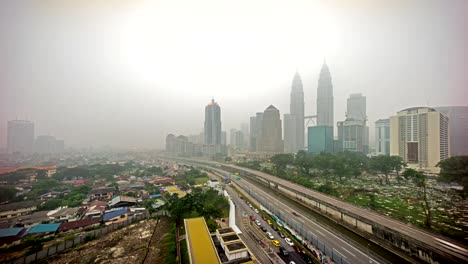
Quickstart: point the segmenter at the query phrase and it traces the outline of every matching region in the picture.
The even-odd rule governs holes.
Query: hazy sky
[[[83,0],[72,1],[54,0],[1,0],[0,5],[0,147],[6,145],[6,121],[16,118],[34,120],[37,135],[49,134],[65,140],[67,146],[163,147],[166,133],[184,134],[199,133],[203,127],[205,106],[213,96],[222,108],[223,131],[238,127],[251,116],[273,104],[284,114],[289,110],[289,96],[292,79],[296,70],[301,74],[304,84],[306,114],[314,114],[316,110],[316,91],[318,74],[325,58],[332,74],[335,99],[335,122],[343,120],[347,97],[352,93],[362,93],[367,97],[368,117],[372,127],[377,119],[387,117],[407,107],[418,106],[468,105],[468,1],[461,0],[439,1],[373,1],[369,0],[311,1],[199,0],[195,1]]]

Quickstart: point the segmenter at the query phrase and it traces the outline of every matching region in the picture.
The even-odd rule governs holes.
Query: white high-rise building
[[[403,158],[410,168],[423,170],[437,174],[440,170],[436,165],[440,161],[450,157],[449,118],[441,113],[432,108],[424,107],[415,107],[403,110],[397,113],[397,115],[390,118],[390,155],[397,155]]]
[[[380,119],[375,122],[375,150],[377,155],[390,155],[390,119]]]

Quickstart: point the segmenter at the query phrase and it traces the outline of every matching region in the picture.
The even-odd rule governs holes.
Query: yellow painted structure
[[[216,264],[221,263],[207,226],[205,221],[203,217],[184,219],[184,223],[186,231],[186,239],[189,252],[190,262],[194,264]]]

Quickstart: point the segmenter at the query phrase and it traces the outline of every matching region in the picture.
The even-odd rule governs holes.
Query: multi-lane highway
[[[288,245],[284,239],[280,237],[278,232],[273,229],[264,219],[262,219],[263,212],[254,206],[249,205],[245,199],[241,199],[239,195],[234,191],[230,188],[226,188],[232,200],[236,206],[236,223],[241,225],[246,224],[253,229],[257,229],[253,231],[262,236],[262,243],[257,241],[257,245],[264,244],[267,250],[272,250],[277,255],[273,258],[275,262],[277,258],[280,258],[287,263],[293,261],[298,264],[307,263],[303,260],[302,256],[297,253],[292,246]],[[272,241],[266,234],[266,232],[270,232],[274,237],[274,239],[279,241],[282,247],[284,247],[288,253],[289,253],[287,257],[283,256],[280,253],[278,247],[273,246]],[[252,220],[251,221],[250,216],[252,216],[262,224],[259,226],[255,223],[257,222]],[[264,232],[259,228],[263,227],[268,231]],[[252,199],[252,197],[248,197]],[[257,211],[253,210],[257,209]]]
[[[251,195],[255,199],[265,206],[268,204],[277,208],[280,208],[281,216],[284,218],[283,221],[287,218],[292,219],[301,224],[302,229],[312,232],[317,238],[322,243],[333,250],[335,254],[339,254],[343,257],[342,262],[345,263],[383,263],[382,260],[377,261],[375,256],[371,256],[365,252],[345,241],[317,223],[313,219],[305,218],[299,214],[295,213],[295,209],[291,208],[290,206],[252,184],[245,181],[236,181],[236,185],[237,185]]]
[[[209,161],[204,161],[189,159],[184,159],[174,158],[177,160],[218,169],[223,172],[231,172],[234,170],[266,181],[288,190],[289,192],[294,193],[297,198],[305,197],[312,200],[319,201],[338,208],[347,214],[367,219],[370,223],[375,223],[376,227],[382,227],[398,234],[407,241],[416,245],[413,249],[417,248],[416,252],[411,252],[430,262],[431,256],[439,256],[438,261],[444,261],[448,263],[468,263],[468,249],[465,245],[440,235],[423,230],[374,212],[370,210],[344,202],[336,198],[328,196],[280,178],[258,171],[230,164],[220,163]],[[336,251],[342,253],[347,258],[353,254],[358,256],[355,252],[344,248],[335,247]],[[355,249],[361,252],[368,251],[365,249]],[[335,235],[332,234],[326,237],[332,237]],[[398,246],[404,247],[405,243]],[[423,248],[425,251],[418,250]]]
[[[363,216],[375,223],[377,223],[425,244],[430,249],[440,253],[441,255],[448,254],[466,262],[468,262],[468,250],[465,246],[446,238],[411,226],[393,219],[373,212],[360,207],[354,206],[340,200],[309,189],[302,186],[265,173],[234,165],[228,165],[222,164],[223,166],[227,166],[237,170],[247,172],[289,189],[299,195],[307,195],[307,196],[327,203],[340,208],[345,208],[347,212],[356,215]]]

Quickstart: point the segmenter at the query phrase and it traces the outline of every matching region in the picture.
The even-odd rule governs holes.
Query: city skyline
[[[291,78],[296,70],[300,72],[304,90],[305,115],[315,114],[318,74],[325,58],[332,72],[334,96],[334,120],[344,120],[347,99],[350,94],[361,93],[367,97],[368,118],[372,143],[374,121],[390,116],[400,109],[418,106],[466,106],[467,62],[467,33],[464,27],[468,22],[466,1],[452,1],[450,5],[437,1],[394,1],[390,3],[354,2],[347,4],[294,1],[286,3],[249,2],[219,3],[211,1],[183,6],[163,1],[116,1],[76,3],[48,0],[41,4],[22,1],[3,1],[0,5],[0,32],[7,41],[0,42],[0,56],[3,62],[0,71],[0,148],[6,149],[7,121],[17,117],[34,121],[37,135],[52,134],[72,147],[109,146],[131,148],[163,148],[167,133],[190,134],[203,130],[203,116],[199,115],[207,98],[215,97],[223,104],[223,126],[228,130],[248,121],[252,113],[263,111],[263,107],[273,103],[282,113],[288,113]],[[258,21],[258,12],[262,13],[262,19]],[[210,5],[210,10],[200,7]],[[239,24],[238,17],[244,18]]]

